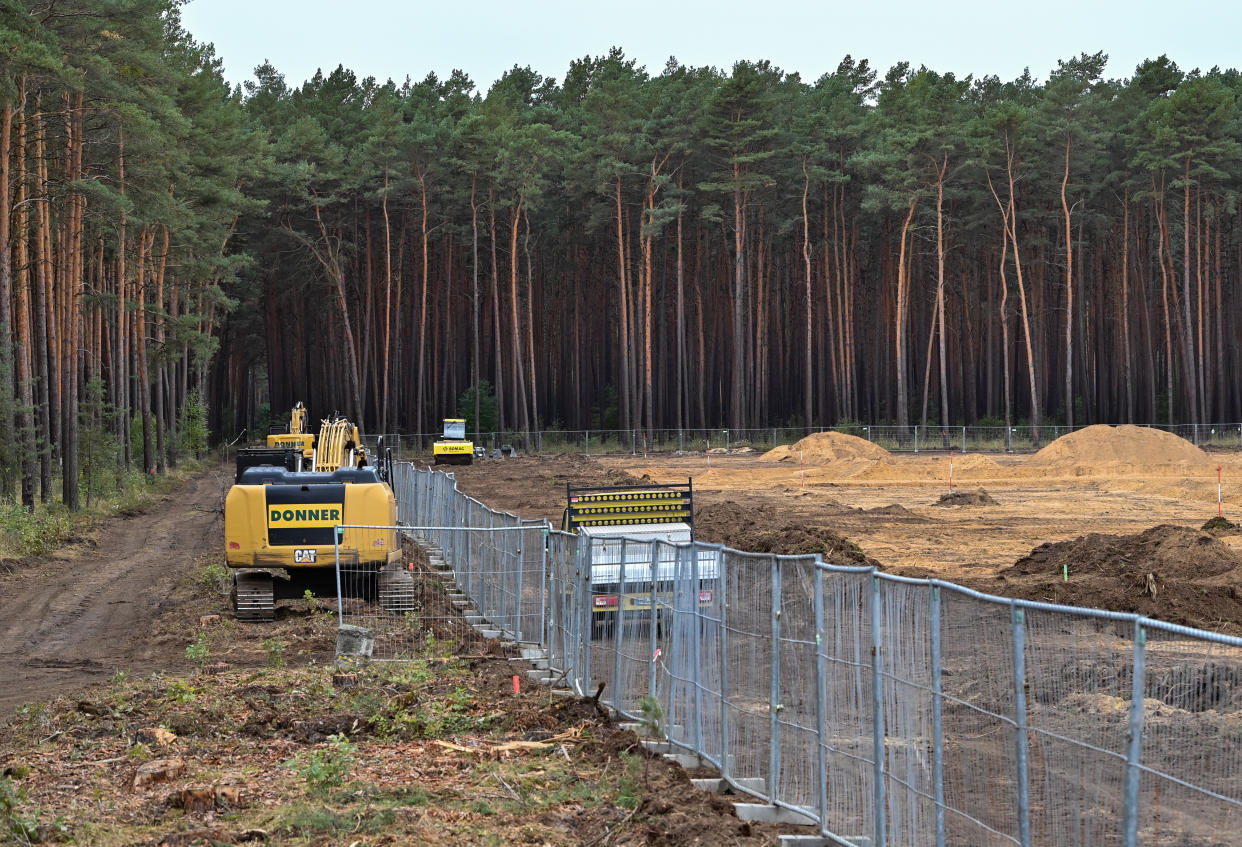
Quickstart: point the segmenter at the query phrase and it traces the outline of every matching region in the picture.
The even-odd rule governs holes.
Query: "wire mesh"
[[[1236,843],[1242,828],[1242,648],[1181,629],[1156,625],[1146,627],[1145,668],[1141,688],[1143,695],[1142,767],[1137,822],[1139,843],[1213,847]]]
[[[650,720],[652,696],[668,739],[714,763],[742,789],[807,813],[835,838],[869,837],[872,844],[1077,845],[1233,844],[1242,828],[1242,641],[1122,614],[1005,600],[940,582],[825,564],[818,557],[784,557],[707,545],[625,540],[606,581],[590,545],[576,536],[525,524],[457,492],[452,476],[400,466],[393,477],[406,533],[439,552],[467,602],[509,637],[541,641],[554,671],[582,695],[604,684],[603,700],[633,719]],[[391,609],[392,591],[381,598],[379,574],[341,572],[368,624],[382,618],[380,644],[397,656],[438,638],[435,598],[413,593],[412,609]]]

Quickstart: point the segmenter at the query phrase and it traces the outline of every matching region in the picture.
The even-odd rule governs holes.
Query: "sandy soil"
[[[121,515],[106,522],[96,538],[48,557],[15,563],[14,571],[0,578],[0,702],[0,716],[7,717],[15,706],[102,681],[123,668],[136,673],[183,667],[186,632],[178,629],[180,616],[168,614],[185,605],[184,615],[194,615],[193,600],[177,591],[206,555],[218,554],[221,547],[223,497],[232,479],[223,465],[200,474],[141,514]]]
[[[1115,537],[1132,537],[1136,556],[1144,556],[1143,532],[1166,523],[1195,532],[1217,513],[1217,467],[1222,468],[1224,517],[1242,515],[1242,454],[1205,452],[1174,435],[1144,428],[1099,426],[1065,436],[1033,455],[892,454],[852,436],[826,432],[766,454],[583,458],[576,456],[491,460],[457,470],[461,488],[495,507],[527,517],[546,517],[559,524],[566,485],[694,481],[697,537],[744,549],[789,553],[823,551],[814,545],[773,545],[771,534],[841,538],[839,562],[849,565],[867,559],[893,572],[949,580],[1000,595],[1138,612],[1233,634],[1242,634],[1242,608],[1231,595],[1242,588],[1242,572],[1210,575],[1201,567],[1199,554],[1171,558],[1134,578],[1136,566],[1110,568],[1107,564],[1080,573],[1071,558],[1067,585],[1061,560],[1020,572],[1011,568],[1042,545],[1096,535],[1092,548],[1117,544]],[[1225,596],[1225,608],[1185,600],[1178,609],[1167,607],[1179,582]],[[988,495],[995,505],[941,505],[948,490],[951,465],[954,491]],[[1213,533],[1214,550],[1242,553],[1242,534]],[[1157,587],[1152,598],[1145,575],[1153,572]],[[1122,541],[1117,562],[1130,554]]]

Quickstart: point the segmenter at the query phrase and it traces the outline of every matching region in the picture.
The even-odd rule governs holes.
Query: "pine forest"
[[[980,72],[966,78],[905,62],[884,70],[851,55],[818,80],[750,58],[728,67],[641,66],[619,49],[575,61],[556,79],[517,65],[485,89],[465,73],[383,82],[337,66],[295,86],[270,64],[231,89],[215,51],[182,27],[179,0],[0,0],[0,500],[27,506],[57,500],[76,510],[83,492],[134,470],[162,473],[186,445],[251,438],[300,399],[316,417],[339,410],[370,432],[434,433],[442,417],[462,414],[473,431],[884,425],[1199,424],[1242,420],[1239,338],[1242,334],[1242,127],[1238,70],[1180,68],[1163,55],[1131,68],[1110,67],[1105,53],[1077,55],[1008,81]]]

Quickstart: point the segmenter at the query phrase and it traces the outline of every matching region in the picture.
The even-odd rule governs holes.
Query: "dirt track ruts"
[[[94,544],[76,548],[0,579],[0,722],[8,721],[17,707],[104,680],[120,669],[140,673],[184,664],[185,640],[162,641],[152,638],[152,623],[175,602],[172,591],[202,557],[222,544],[222,506],[229,479],[225,466],[214,466],[193,477],[141,513],[105,522]]]

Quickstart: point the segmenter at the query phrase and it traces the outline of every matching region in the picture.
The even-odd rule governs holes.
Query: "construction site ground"
[[[28,823],[25,836],[97,844],[238,843],[266,838],[297,844],[470,843],[599,844],[769,844],[782,829],[739,822],[726,799],[693,791],[678,767],[644,756],[633,732],[614,726],[590,700],[562,700],[529,685],[514,694],[511,679],[522,667],[497,651],[428,655],[409,667],[386,665],[343,675],[332,664],[336,622],[328,598],[281,602],[274,623],[240,625],[229,620],[222,561],[222,503],[232,475],[224,463],[197,474],[144,512],[113,517],[71,548],[40,559],[0,560],[0,767],[1,843]],[[1201,530],[1216,515],[1219,466],[1225,519],[1242,514],[1242,454],[1203,452],[1179,438],[1150,430],[1099,427],[1074,433],[1030,455],[889,454],[865,441],[829,432],[766,455],[747,453],[606,457],[552,456],[489,460],[454,469],[463,490],[497,509],[559,522],[567,483],[577,486],[694,480],[697,537],[741,549],[779,553],[819,552],[831,561],[953,581],[992,594],[1130,611],[1235,635],[1242,634],[1242,539],[1231,526]]]

